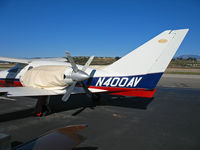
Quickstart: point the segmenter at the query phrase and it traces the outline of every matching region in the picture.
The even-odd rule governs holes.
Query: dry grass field
[[[167,74],[187,74],[190,75],[188,74],[195,75],[200,75],[200,69],[196,68],[197,69],[191,68],[166,68],[168,69],[164,72]]]
[[[178,62],[179,64],[177,65],[172,61],[165,72],[167,74],[181,74],[196,75],[200,75],[200,67],[198,66],[192,66],[188,67],[190,66],[181,66],[180,59]],[[91,67],[98,69],[102,69],[103,68],[109,64],[113,63],[116,58],[112,58],[112,60],[110,57],[106,58],[102,57],[98,57],[100,58],[96,58],[94,63],[92,63]],[[0,64],[0,70],[4,70],[12,67],[16,65],[12,63],[13,64]],[[88,60],[86,59],[84,59],[83,64]],[[80,57],[76,57],[76,62],[78,59]],[[184,59],[184,65],[186,64],[186,62]],[[82,64],[83,63],[78,63],[78,64]],[[79,62],[80,62],[80,60],[78,61]],[[99,63],[100,62],[102,63]],[[198,64],[199,66],[199,63]]]
[[[200,75],[200,69],[188,68],[170,68],[169,66],[165,72],[165,74],[181,74],[196,75]],[[102,69],[108,65],[92,65],[91,67],[95,68],[96,69]]]
[[[8,69],[14,67],[16,65],[14,64],[0,64],[0,70]]]

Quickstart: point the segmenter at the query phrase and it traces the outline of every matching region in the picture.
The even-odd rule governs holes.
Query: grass
[[[177,74],[194,75],[200,75],[200,60],[189,60],[173,59],[168,67],[169,70],[166,71],[165,74]],[[106,65],[111,64],[120,58],[114,57],[95,57],[92,63],[94,65]],[[74,57],[75,62],[83,65],[87,61],[89,57]],[[0,70],[5,70],[10,68],[16,65],[15,64],[15,63],[11,64],[0,64]],[[189,70],[186,70],[187,69]]]
[[[172,59],[171,63],[170,61],[169,67],[175,67],[178,68],[176,67],[181,68],[200,68],[200,60],[196,60],[186,59]]]

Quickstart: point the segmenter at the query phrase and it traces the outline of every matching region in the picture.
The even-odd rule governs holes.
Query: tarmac
[[[53,113],[44,117],[33,117],[32,114],[33,108],[36,102],[35,98],[20,97],[11,99],[7,98],[0,98],[0,133],[5,133],[12,136],[12,147],[33,139],[51,130],[69,125],[84,124],[88,124],[88,127],[79,133],[87,138],[87,139],[74,150],[148,150],[200,150],[200,145],[199,141],[200,137],[200,76],[188,75],[170,75],[166,74],[160,81],[156,92],[153,99],[149,99],[128,97],[111,96],[102,94],[100,103],[94,108],[92,101],[85,95],[73,95],[68,102],[65,103],[60,100],[60,96],[51,97],[50,104]]]

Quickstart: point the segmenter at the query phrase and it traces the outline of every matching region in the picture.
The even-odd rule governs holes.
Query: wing
[[[44,58],[30,59],[25,59],[19,58],[21,59],[17,58],[4,57],[0,57],[0,61],[11,62],[17,63],[28,64],[33,61],[51,61],[62,62],[66,62],[66,58]]]
[[[50,90],[37,88],[29,87],[2,87],[4,88],[0,88],[0,95],[4,95],[10,97],[28,96],[43,96],[60,95],[66,93],[66,90]],[[72,94],[78,94],[85,93],[85,90],[81,87],[77,87],[73,90]],[[96,93],[101,92],[105,92],[105,90],[93,89],[89,89],[92,91],[90,92]]]
[[[69,126],[52,131],[33,140],[23,144],[15,148],[15,150],[28,150],[32,149],[37,150],[56,150],[54,149],[63,150],[70,150],[72,149],[85,140],[86,138],[82,136],[77,133],[78,131],[82,130],[88,126],[86,125],[75,125],[73,126]]]
[[[34,59],[30,59],[35,61],[39,60],[42,61],[40,60],[45,61],[54,61],[63,62],[67,62],[67,59],[65,58],[58,57],[56,58],[42,58]]]
[[[58,95],[63,93],[63,91],[59,90],[49,90],[36,88],[30,87],[2,87],[4,88],[0,88],[0,93],[5,95],[9,97],[27,96],[39,96],[54,95]]]
[[[31,62],[29,59],[20,59],[16,58],[4,57],[0,57],[0,61],[11,62],[17,63],[28,64]]]

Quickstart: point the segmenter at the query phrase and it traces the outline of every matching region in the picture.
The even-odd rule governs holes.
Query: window
[[[28,65],[26,64],[16,64],[16,66],[15,66],[9,70],[7,70],[9,71],[7,72],[16,73],[22,69],[26,66]]]

